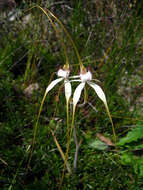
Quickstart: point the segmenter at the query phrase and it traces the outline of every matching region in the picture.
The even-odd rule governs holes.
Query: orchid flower
[[[49,91],[51,91],[55,86],[57,84],[62,81],[64,81],[65,93],[66,100],[67,106],[66,104],[67,112],[67,125],[69,121],[68,110],[69,99],[70,99],[72,91],[71,86],[71,84],[68,79],[69,75],[70,72],[69,67],[68,65],[64,65],[63,69],[60,68],[57,73],[57,75],[59,78],[54,80],[50,83],[46,89],[45,93],[42,100],[39,111],[37,119],[34,130],[34,135],[32,145],[31,152],[28,164],[29,166],[32,155],[33,150],[36,137],[38,126],[38,124],[40,116],[44,102],[47,95]]]
[[[88,72],[83,66],[81,69],[81,71],[78,77],[81,79],[77,80],[74,81],[77,81],[82,82],[77,86],[73,95],[73,119],[74,117],[75,111],[77,103],[78,103],[81,96],[82,91],[87,83],[91,88],[93,88],[97,95],[104,104],[108,115],[111,123],[112,125],[112,129],[115,141],[116,141],[116,136],[114,127],[110,112],[109,113],[109,109],[107,103],[106,97],[101,87],[94,82],[95,81],[99,81],[95,79],[92,79],[92,74],[90,70],[88,68]],[[77,79],[77,76],[76,77]]]
[[[34,147],[36,137],[38,126],[38,124],[40,116],[44,102],[47,95],[49,91],[51,91],[55,86],[57,84],[62,81],[64,81],[65,92],[66,102],[67,118],[67,126],[69,122],[68,107],[69,103],[69,99],[70,99],[72,92],[72,90],[70,81],[68,79],[70,71],[69,69],[69,65],[65,64],[67,65],[64,65],[63,69],[60,68],[57,72],[57,76],[60,78],[56,79],[50,83],[46,89],[45,93],[42,100],[39,111],[37,119],[34,130],[34,135],[32,143],[32,147],[30,152],[30,156],[28,162],[28,167],[29,167],[32,156],[32,154]],[[61,154],[61,149],[59,149],[59,150]],[[66,164],[66,161],[65,162]]]
[[[62,70],[61,68],[57,71],[57,75],[59,78],[51,82],[46,89],[45,95],[46,93],[46,96],[48,92],[53,89],[55,85],[62,81],[64,81],[65,93],[65,95],[67,103],[68,103],[71,96],[72,91],[71,86],[71,84],[69,80],[68,79],[70,71],[68,66],[65,65]]]
[[[73,105],[75,108],[80,98],[82,91],[84,88],[86,84],[87,84],[93,88],[98,96],[103,102],[105,106],[106,107],[107,107],[107,103],[105,95],[103,91],[100,86],[96,84],[93,81],[96,79],[92,79],[92,74],[90,70],[88,68],[88,71],[85,71],[87,70],[83,67],[81,70],[81,71],[78,77],[81,79],[77,80],[74,81],[77,81],[81,82],[77,87],[75,90],[75,91],[73,95]]]

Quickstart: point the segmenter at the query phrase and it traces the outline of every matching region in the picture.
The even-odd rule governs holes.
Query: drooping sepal
[[[81,93],[85,85],[85,83],[80,83],[75,90],[75,91],[73,95],[73,106],[76,107],[77,102],[78,104],[79,98],[80,100]]]
[[[63,80],[63,78],[59,78],[55,80],[50,83],[46,89],[46,94],[53,88],[54,88],[55,85],[59,83],[59,82]]]

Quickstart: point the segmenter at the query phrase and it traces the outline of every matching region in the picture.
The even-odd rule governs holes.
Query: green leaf
[[[121,163],[124,165],[131,166],[134,170],[135,173],[140,176],[143,177],[143,157],[138,157],[134,155],[130,152],[122,152],[121,157],[120,155]]]
[[[141,145],[134,146],[134,150],[143,149],[143,144],[139,144]]]
[[[122,153],[120,157],[121,158],[121,162],[123,165],[127,165],[132,163],[132,158],[133,160],[132,156],[133,157],[131,153],[127,152],[123,153]]]
[[[129,132],[128,133],[126,137],[120,139],[120,140],[117,145],[120,146],[122,146],[126,144],[126,143],[130,143],[138,140],[143,138],[143,126],[139,126],[137,127],[131,131]]]
[[[108,148],[108,146],[103,142],[99,140],[92,140],[89,144],[90,147],[98,150],[104,150]]]

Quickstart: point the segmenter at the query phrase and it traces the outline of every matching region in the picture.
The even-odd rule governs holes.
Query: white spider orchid
[[[45,95],[46,94],[47,96],[47,94],[50,90],[54,88],[54,86],[63,80],[64,80],[65,94],[66,99],[67,103],[68,103],[71,96],[72,90],[70,81],[68,79],[70,71],[68,66],[65,65],[62,70],[61,67],[57,72],[57,76],[61,78],[59,78],[51,82],[46,89]]]
[[[108,115],[112,125],[113,134],[116,142],[116,136],[114,127],[111,116],[109,110],[106,99],[106,97],[102,89],[99,85],[95,84],[94,81],[98,81],[99,80],[92,79],[92,74],[90,70],[86,71],[87,70],[83,67],[82,66],[81,71],[79,76],[75,76],[75,78],[79,77],[81,79],[77,80],[73,80],[76,81],[80,81],[81,83],[77,86],[73,95],[73,119],[74,117],[76,106],[80,98],[82,91],[87,83],[90,87],[92,87],[93,88],[97,95],[101,100],[104,104]]]
[[[40,116],[44,102],[47,95],[49,91],[53,89],[55,85],[62,81],[63,80],[64,80],[65,92],[66,100],[67,106],[66,104],[67,110],[67,118],[68,118],[68,108],[69,100],[71,96],[72,91],[70,81],[69,83],[68,77],[70,72],[69,70],[69,66],[66,65],[62,68],[64,69],[59,69],[57,73],[57,76],[61,77],[51,82],[46,89],[45,93],[42,100],[39,111],[36,123],[34,131],[34,135],[32,147],[33,150],[35,140],[38,127],[38,124]],[[67,123],[68,123],[68,119],[67,119]]]
[[[107,107],[107,103],[105,95],[103,91],[100,86],[96,84],[92,81],[94,81],[94,79],[92,79],[92,74],[90,70],[86,71],[87,70],[83,67],[81,70],[79,77],[80,78],[79,80],[75,80],[75,81],[79,81],[81,82],[77,87],[75,90],[74,94],[73,95],[73,105],[75,108],[80,98],[82,90],[83,90],[86,84],[86,83],[93,88],[98,96],[103,102],[106,107]]]
[[[28,163],[28,167],[29,165],[31,160],[32,154],[34,147],[36,137],[38,126],[38,124],[40,116],[44,102],[47,95],[49,91],[53,89],[55,85],[62,81],[63,80],[64,80],[65,94],[66,100],[67,106],[66,104],[67,112],[67,124],[68,126],[69,119],[68,112],[68,108],[69,100],[71,96],[72,91],[71,86],[71,84],[69,80],[68,81],[69,74],[70,72],[69,67],[70,66],[66,65],[62,68],[64,69],[59,69],[57,73],[57,76],[61,78],[59,78],[51,82],[46,89],[45,93],[42,100],[39,111],[37,119],[34,130],[34,136],[33,138],[31,151],[30,156]],[[60,153],[63,154],[61,149],[59,148]]]

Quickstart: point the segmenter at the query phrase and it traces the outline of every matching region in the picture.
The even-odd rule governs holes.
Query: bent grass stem
[[[36,5],[34,6],[27,10],[27,11],[31,10],[35,8],[38,8],[43,11],[44,14],[46,15],[50,22],[51,22],[49,18],[50,18],[48,14],[47,15],[47,11],[57,22],[58,24],[59,22],[59,24],[66,34],[70,41],[73,48],[74,49],[78,59],[80,67],[80,69],[84,67],[83,64],[83,63],[80,56],[77,48],[69,33],[60,20],[48,9],[45,10],[45,9],[38,5]]]
[[[34,6],[27,10],[28,11],[29,11],[35,8],[40,8],[38,9],[42,10],[42,12],[46,15],[52,26],[54,30],[55,31],[58,38],[64,51],[65,56],[66,60],[66,64],[68,67],[69,62],[67,53],[67,49],[62,39],[56,26],[50,17],[44,9],[38,5]]]

